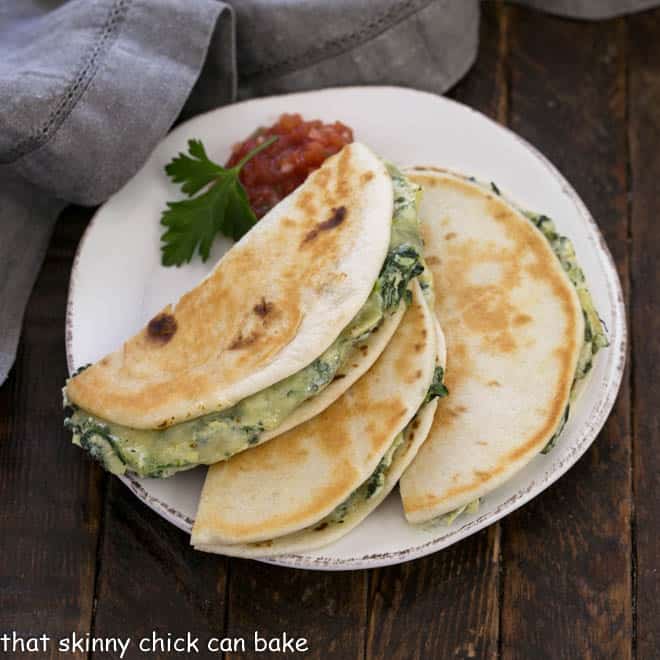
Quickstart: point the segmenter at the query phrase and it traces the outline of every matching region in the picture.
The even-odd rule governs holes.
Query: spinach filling
[[[345,500],[340,504],[329,514],[313,527],[314,530],[324,530],[328,525],[343,524],[347,517],[362,503],[371,499],[379,493],[384,486],[388,472],[392,464],[405,450],[409,445],[413,419],[404,430],[397,435],[371,475]],[[444,372],[442,366],[436,366],[432,381],[422,407],[435,398],[441,398],[447,396],[449,392],[443,382]]]
[[[72,412],[64,424],[73,432],[73,442],[85,450],[107,470],[115,474],[134,473],[142,477],[164,478],[199,465],[218,462],[259,443],[263,434],[276,428],[305,401],[322,392],[350,361],[382,322],[386,314],[395,313],[402,301],[409,302],[407,287],[410,281],[424,272],[421,239],[417,209],[421,188],[409,181],[395,168],[387,165],[393,183],[394,203],[389,250],[371,294],[356,316],[327,350],[302,370],[222,411],[213,413],[160,430],[142,430],[111,423],[69,403]]]
[[[436,366],[433,376],[432,381],[423,404],[425,404],[436,398],[442,398],[448,396],[449,392],[444,382],[444,369],[440,366]]]
[[[577,263],[577,259],[573,245],[569,239],[557,233],[555,226],[551,219],[545,215],[522,210],[524,215],[530,219],[546,238],[574,287],[580,301],[584,318],[584,337],[571,390],[570,400],[565,410],[557,429],[542,451],[543,455],[549,453],[554,446],[568,419],[571,405],[575,398],[578,384],[589,372],[593,365],[593,359],[600,349],[609,345],[602,322],[596,310],[590,293],[587,286],[584,273]]]
[[[450,526],[462,513],[473,514],[478,512],[480,504],[480,497],[474,500],[430,522],[433,526],[436,522],[440,522],[445,525]]]
[[[523,213],[531,220],[547,239],[576,290],[581,304],[585,321],[585,329],[584,340],[578,362],[575,379],[579,380],[585,377],[592,367],[594,357],[600,349],[608,346],[608,341],[601,321],[599,317],[588,289],[583,271],[578,265],[574,247],[569,239],[558,234],[552,220],[543,214],[535,214],[527,211]]]
[[[385,484],[386,475],[399,449],[403,446],[407,435],[408,427],[397,435],[392,443],[372,474],[338,506],[319,523],[314,526],[315,530],[325,529],[328,525],[343,524],[345,520],[360,504],[369,500],[379,493]]]

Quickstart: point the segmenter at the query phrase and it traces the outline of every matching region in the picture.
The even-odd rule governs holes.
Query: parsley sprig
[[[188,143],[188,153],[180,153],[164,169],[174,183],[182,184],[181,189],[189,198],[181,201],[167,202],[167,209],[162,213],[161,224],[167,228],[161,236],[162,266],[180,265],[190,262],[197,250],[204,263],[208,258],[212,244],[218,232],[237,241],[256,223],[256,217],[250,206],[246,193],[239,179],[241,168],[253,157],[276,141],[278,136],[273,136],[249,152],[238,164],[231,168],[225,168],[209,159],[201,140],[191,139]],[[202,189],[208,186],[208,190],[197,195]]]

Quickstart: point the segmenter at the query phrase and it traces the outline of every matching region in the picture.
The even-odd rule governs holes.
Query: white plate
[[[218,240],[206,265],[198,261],[181,268],[161,268],[159,257],[160,214],[167,201],[177,197],[176,187],[169,183],[162,168],[193,137],[203,139],[210,157],[224,163],[232,145],[261,125],[271,125],[282,112],[300,112],[304,117],[343,121],[354,129],[356,138],[399,166],[436,165],[464,172],[495,183],[524,207],[546,213],[555,220],[560,231],[572,239],[599,312],[607,327],[611,346],[599,354],[587,384],[556,447],[548,456],[539,456],[507,484],[485,498],[477,514],[460,516],[452,525],[418,529],[405,523],[396,491],[370,518],[337,543],[313,552],[274,558],[272,562],[296,567],[333,570],[372,567],[402,562],[440,550],[492,523],[529,501],[561,476],[580,458],[599,432],[614,403],[624,369],[626,333],[622,292],[614,264],[596,224],[574,190],[547,159],[521,138],[472,109],[442,97],[401,88],[375,87],[367,88],[341,88],[253,100],[218,109],[182,124],[163,140],[137,175],[98,211],[80,243],[71,278],[67,317],[67,351],[69,371],[99,358],[133,334],[161,308],[195,285],[208,272],[230,243]],[[190,531],[205,471],[198,469],[164,480],[123,478],[130,489],[159,514],[186,532]]]

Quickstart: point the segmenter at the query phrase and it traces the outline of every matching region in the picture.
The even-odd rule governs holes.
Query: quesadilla
[[[570,241],[559,235],[549,217],[524,211],[501,195],[499,189],[442,170],[409,171],[409,178],[423,187],[424,195],[420,208],[427,261],[436,283],[443,282],[434,309],[446,335],[449,358],[447,385],[452,396],[441,401],[428,437],[399,483],[406,518],[416,524],[462,509],[502,484],[540,452],[549,449],[565,423],[577,382],[586,375],[598,350],[608,344]]]
[[[435,406],[433,397],[442,393],[442,366],[444,362],[444,341],[436,332],[436,322],[418,283],[414,281],[412,302],[389,345],[368,372],[321,414],[270,442],[210,468],[202,494],[192,536],[192,543],[197,549],[242,557],[268,556],[313,548],[338,539],[355,526],[384,499],[416,452],[430,426]]]
[[[351,143],[330,159],[295,191],[276,206],[222,258],[214,269],[197,287],[155,316],[143,329],[114,352],[71,377],[65,388],[65,402],[73,410],[67,421],[75,442],[116,475],[130,471],[140,476],[165,477],[201,464],[212,464],[265,441],[325,408],[367,369],[386,346],[401,318],[407,284],[423,270],[417,208],[419,188],[359,143]]]

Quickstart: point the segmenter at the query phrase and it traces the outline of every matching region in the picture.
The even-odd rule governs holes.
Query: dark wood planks
[[[657,371],[660,360],[660,278],[660,225],[658,219],[660,208],[660,28],[660,10],[630,17],[629,24],[629,130],[631,149],[632,274],[633,305],[632,310],[634,421],[633,431],[634,443],[633,477],[635,497],[637,657],[641,659],[657,657],[660,649],[660,574],[658,567],[660,560],[660,382]]]
[[[508,82],[507,77],[509,41],[509,11],[502,2],[485,2],[481,8],[480,37],[478,55],[473,67],[468,74],[446,95],[476,109],[502,124],[506,124],[508,116]]]
[[[582,460],[554,486],[503,522],[502,550],[503,554],[502,658],[630,658],[632,653],[631,561],[630,388],[627,374],[620,396],[607,426]],[[510,126],[540,148],[564,173],[584,199],[608,240],[624,284],[628,281],[629,262],[627,244],[625,23],[621,20],[591,23],[564,20],[517,8],[511,10],[510,34],[511,62]]]
[[[385,657],[405,660],[412,658],[497,658],[499,629],[498,579],[500,544],[500,528],[497,524],[439,553],[407,564],[376,570],[371,573],[367,658]],[[507,115],[506,57],[507,43],[507,14],[499,4],[485,3],[482,12],[481,41],[478,59],[472,71],[449,95],[504,123]]]
[[[109,485],[96,595],[97,605],[92,631],[96,637],[132,637],[133,643],[126,658],[170,658],[176,655],[157,646],[154,653],[142,654],[138,645],[141,638],[149,638],[154,630],[162,639],[184,637],[188,634],[200,639],[198,658],[222,657],[215,653],[205,652],[205,645],[210,637],[224,637],[225,624],[226,558],[198,553],[189,546],[189,537],[146,507],[117,479],[112,478]]]
[[[438,658],[474,658],[493,659],[497,657],[499,620],[498,587],[499,545],[500,526],[494,525],[441,552],[412,562],[373,571],[370,594],[370,614],[367,658],[417,659]]]
[[[70,445],[70,435],[62,428],[61,388],[67,375],[63,348],[65,306],[70,266],[78,239],[90,212],[73,208],[64,213],[58,224],[45,262],[28,305],[18,359],[11,375],[0,391],[0,632],[11,631],[27,635],[44,633],[55,638],[88,630],[92,612],[94,577],[99,518],[101,473]]]
[[[367,572],[363,571],[343,572],[303,571],[266,565],[251,561],[234,559],[231,564],[230,573],[228,632],[230,636],[246,637],[249,641],[257,630],[262,637],[277,637],[286,631],[291,636],[309,640],[309,652],[304,656],[309,658],[346,660],[363,657],[365,641]],[[250,652],[243,654],[231,654],[230,658],[255,657]],[[283,657],[277,654],[263,653],[258,657],[271,658]]]

